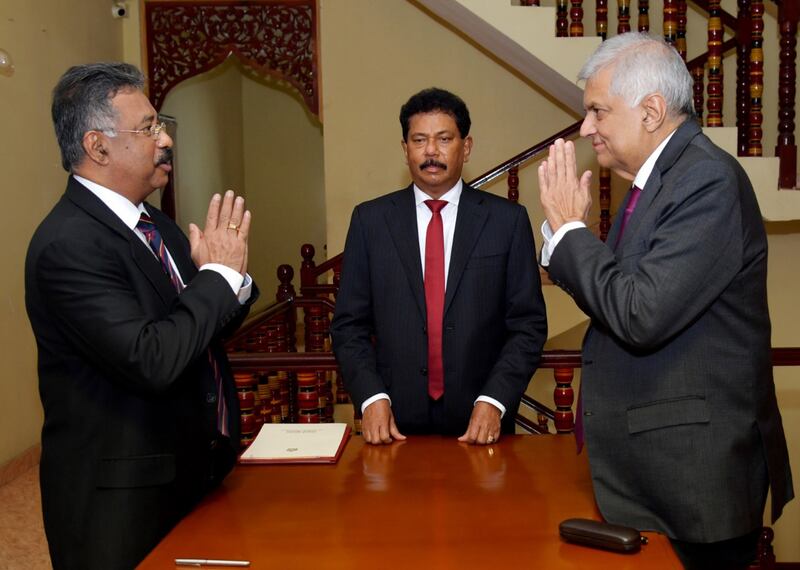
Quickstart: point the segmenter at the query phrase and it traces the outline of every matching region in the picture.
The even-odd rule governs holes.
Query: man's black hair
[[[461,138],[466,138],[470,132],[471,121],[468,109],[463,100],[456,95],[445,90],[437,88],[427,88],[410,97],[408,101],[401,107],[400,120],[403,136],[403,140],[407,140],[409,128],[410,118],[414,115],[422,113],[441,112],[452,116],[456,123]]]

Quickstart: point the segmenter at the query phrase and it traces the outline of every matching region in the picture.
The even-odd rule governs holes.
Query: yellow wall
[[[178,127],[175,141],[176,209],[179,224],[187,231],[190,221],[203,228],[209,201],[213,194],[232,189],[241,194],[244,189],[244,162],[243,157],[241,89],[240,73],[234,61],[229,61],[209,72],[183,82],[169,92],[160,112],[176,117]]]
[[[311,243],[316,249],[315,261],[321,264],[326,258],[325,203],[323,169],[323,145],[322,128],[317,118],[309,112],[296,91],[244,77],[242,81],[242,106],[244,110],[244,139],[245,185],[247,189],[248,204],[254,216],[250,254],[250,271],[259,284],[264,302],[273,302],[278,282],[276,271],[279,264],[290,264],[298,273],[301,262],[300,248],[303,243]],[[293,282],[299,288],[299,272]]]
[[[0,416],[3,428],[0,432],[0,465],[39,441],[42,417],[37,388],[36,349],[24,305],[24,259],[30,237],[39,223],[65,190],[66,174],[62,169],[50,117],[50,93],[61,74],[71,65],[99,60],[114,60],[122,58],[121,21],[112,19],[108,0],[83,0],[79,2],[12,0],[0,0],[0,46],[11,54],[16,66],[16,73],[11,77],[0,76],[0,122],[3,126],[3,141],[0,147],[0,167],[5,195],[4,223],[0,225],[0,240],[3,244],[0,263],[3,267],[0,283],[4,298],[0,312],[0,345],[2,352],[3,371],[0,375]]]

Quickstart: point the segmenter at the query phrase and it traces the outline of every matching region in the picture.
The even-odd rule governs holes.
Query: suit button
[[[207,393],[206,396],[206,402],[211,404],[212,403],[216,403],[217,399],[217,395],[214,393]]]
[[[421,369],[420,367],[420,374],[424,376],[427,376],[428,372],[428,370],[426,367],[422,367]]]
[[[448,331],[453,331],[455,330],[455,326],[453,325],[448,325],[444,328]]]
[[[423,334],[426,334],[427,336],[427,328],[425,325],[422,330],[423,330]]]
[[[586,417],[592,416],[593,414],[592,412],[586,411],[582,414]]]

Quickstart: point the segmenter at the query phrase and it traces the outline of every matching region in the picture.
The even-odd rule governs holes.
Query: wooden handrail
[[[704,53],[694,58],[685,64],[690,71],[695,68],[704,66],[709,57],[709,52],[704,52]],[[721,50],[723,54],[737,47],[737,39],[734,37],[722,43]]]
[[[581,119],[561,131],[547,138],[526,150],[497,166],[484,173],[468,183],[474,187],[478,188],[507,172],[512,168],[522,165],[549,148],[557,138],[566,138],[574,136],[579,131],[583,120]]]
[[[248,318],[235,333],[231,338],[241,338],[246,336],[267,321],[281,314],[288,312],[292,307],[294,303],[294,299],[290,298],[283,301],[273,303],[249,316]]]

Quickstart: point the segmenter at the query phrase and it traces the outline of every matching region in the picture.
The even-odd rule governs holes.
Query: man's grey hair
[[[665,98],[669,114],[674,117],[694,115],[692,93],[693,81],[683,60],[674,48],[661,39],[653,37],[645,33],[632,32],[619,35],[603,42],[584,65],[578,75],[579,81],[587,81],[606,68],[612,67],[612,73],[609,90],[611,95],[620,96],[632,107],[638,105],[648,94],[659,93]]]
[[[51,111],[57,139],[60,148],[63,168],[70,172],[81,163],[85,156],[82,142],[83,136],[87,131],[96,130],[113,133],[117,116],[111,101],[120,91],[131,90],[142,90],[145,82],[144,76],[135,66],[125,63],[110,62],[89,64],[72,67],[65,72],[54,89]]]

